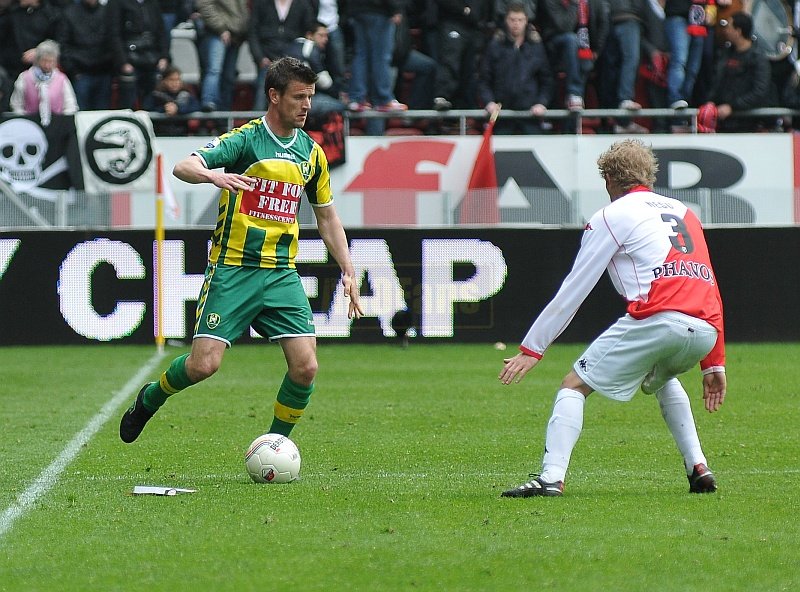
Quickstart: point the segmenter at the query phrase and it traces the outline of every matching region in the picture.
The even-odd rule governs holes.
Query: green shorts
[[[216,264],[207,266],[204,282],[198,299],[194,337],[206,337],[223,341],[229,346],[251,326],[261,336],[274,340],[290,336],[315,336],[315,331],[312,311],[298,274],[295,269],[274,269]]]

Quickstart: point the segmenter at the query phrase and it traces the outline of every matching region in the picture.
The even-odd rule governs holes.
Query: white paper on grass
[[[136,495],[150,495],[173,496],[182,493],[194,493],[198,490],[192,489],[179,488],[171,487],[170,487],[135,485],[131,494]]]

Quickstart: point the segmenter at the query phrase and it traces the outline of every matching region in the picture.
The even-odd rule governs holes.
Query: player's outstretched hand
[[[342,282],[344,289],[344,296],[349,299],[348,310],[348,319],[356,318],[357,319],[364,315],[363,310],[360,304],[358,287],[354,285],[353,277],[348,273],[344,273],[342,276]]]
[[[540,361],[537,358],[521,352],[512,358],[504,359],[504,367],[499,376],[499,379],[502,383],[507,385],[513,382],[519,383],[530,370]]]
[[[718,410],[724,401],[726,390],[726,376],[725,372],[713,372],[703,376],[703,396],[705,404],[705,408],[710,412]]]
[[[212,180],[213,184],[221,189],[225,189],[235,193],[241,190],[247,190],[252,189],[256,181],[256,179],[241,174],[235,173],[217,172]]]

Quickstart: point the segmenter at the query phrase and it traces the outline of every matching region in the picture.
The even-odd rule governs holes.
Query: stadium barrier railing
[[[550,109],[538,119],[551,123],[570,122],[569,131],[559,131],[559,133],[583,134],[585,120],[601,119],[612,120],[629,120],[633,119],[648,120],[666,119],[672,121],[683,121],[682,130],[689,133],[698,133],[697,120],[698,109],[646,108],[634,111],[619,109],[587,109],[575,112],[564,109]],[[375,120],[381,120],[385,122],[400,120],[408,125],[424,121],[452,122],[456,124],[450,132],[464,135],[475,129],[472,122],[482,122],[488,119],[487,111],[480,109],[454,109],[449,111],[426,110],[413,110],[398,112],[383,112],[372,110],[360,112],[343,111],[345,135],[349,135],[354,123]],[[163,121],[178,122],[182,121],[215,122],[217,130],[222,131],[263,115],[261,111],[218,111],[214,112],[200,112],[170,117],[157,113],[150,114],[152,120],[157,123]],[[773,120],[766,131],[789,131],[792,118],[800,116],[800,110],[781,108],[763,108],[738,112],[730,116],[734,119],[758,119]],[[501,117],[507,119],[534,119],[528,111],[502,110]],[[197,133],[202,134],[209,127],[200,125]]]

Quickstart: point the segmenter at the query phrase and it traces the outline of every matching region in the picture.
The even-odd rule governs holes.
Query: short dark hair
[[[512,0],[512,1],[508,3],[506,7],[505,14],[507,15],[512,12],[523,13],[528,17],[528,12],[525,6],[522,2],[516,0]]]
[[[161,74],[161,78],[162,80],[171,76],[177,73],[177,74],[182,76],[182,71],[178,67],[173,65],[170,65],[165,68]]]
[[[317,32],[320,28],[325,28],[327,31],[328,27],[328,26],[320,21],[316,20],[312,22],[312,25],[308,32],[308,33],[313,34]]]
[[[733,28],[739,29],[745,38],[752,38],[753,22],[751,16],[743,12],[737,12],[731,16],[731,21]]]
[[[317,82],[317,75],[311,68],[296,58],[287,56],[276,60],[270,65],[267,71],[265,81],[264,92],[268,97],[270,88],[274,88],[278,93],[282,94],[287,88],[290,82],[297,81],[307,84],[313,84]]]
[[[181,69],[173,65],[169,65],[161,74],[161,78],[157,86],[157,90],[163,91],[166,89],[165,84],[166,79],[172,76],[177,74],[183,84]]]

